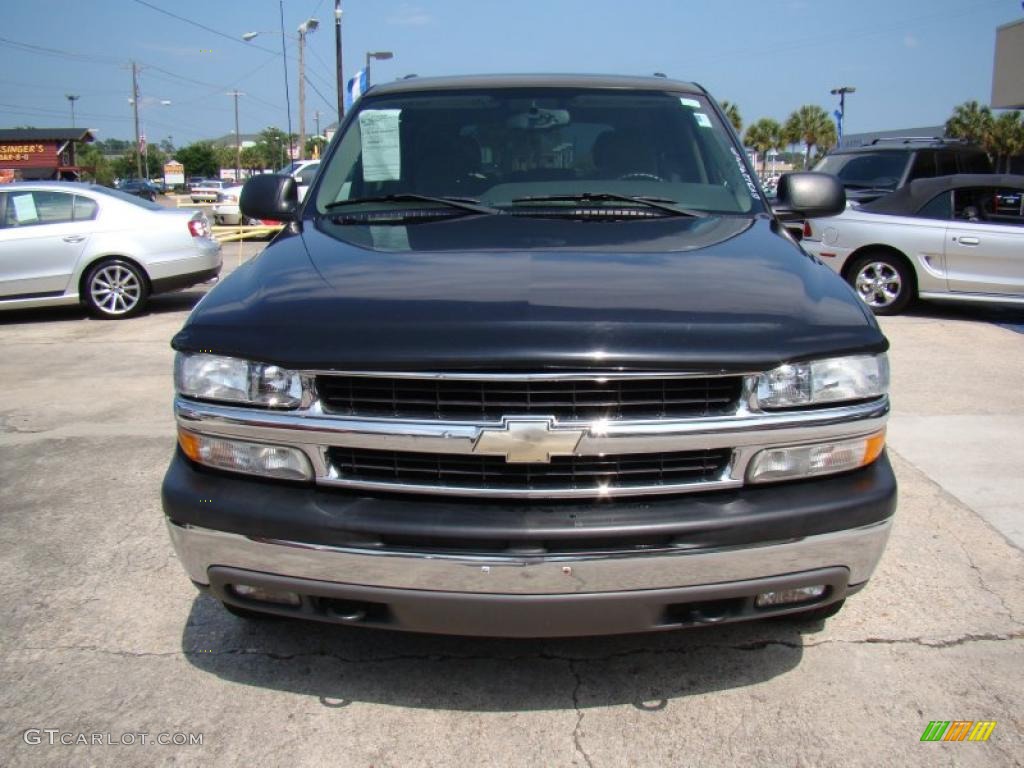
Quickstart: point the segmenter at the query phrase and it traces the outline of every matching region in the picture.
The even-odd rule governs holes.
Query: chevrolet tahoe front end
[[[454,634],[535,637],[650,631],[794,613],[825,615],[866,584],[885,547],[896,502],[896,483],[883,447],[889,401],[887,341],[842,279],[798,249],[762,198],[716,105],[700,87],[657,78],[521,76],[403,81],[371,90],[347,119],[301,207],[291,179],[259,180],[242,194],[246,215],[293,220],[268,249],[227,278],[200,303],[174,341],[178,447],[164,481],[163,502],[172,541],[191,580],[236,612],[270,613],[359,626]],[[820,180],[803,175],[781,185],[780,200],[795,202]]]

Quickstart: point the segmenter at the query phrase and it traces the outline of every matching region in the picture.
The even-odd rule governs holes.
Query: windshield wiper
[[[674,204],[676,201],[667,198],[644,196],[633,196],[607,192],[585,192],[578,194],[571,194],[530,196],[512,199],[512,203],[561,202],[574,202],[607,201],[630,202],[661,210],[673,215],[702,218],[707,216],[707,213],[680,207]]]
[[[328,210],[364,203],[421,202],[435,203],[462,210],[483,214],[501,214],[500,210],[481,204],[478,199],[459,197],[442,197],[425,195],[413,193],[397,193],[388,195],[361,197],[335,201],[327,204],[324,208]]]

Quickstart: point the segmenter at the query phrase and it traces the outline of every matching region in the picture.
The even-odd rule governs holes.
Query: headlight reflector
[[[760,375],[757,380],[756,392],[759,407],[769,409],[866,399],[887,394],[889,386],[889,368],[886,354],[842,357],[784,365]]]
[[[178,429],[179,444],[186,455],[197,463],[219,469],[286,480],[311,480],[313,476],[312,466],[303,452],[295,448],[247,442],[204,435]]]
[[[272,365],[251,362],[241,359],[202,353],[177,353],[175,365],[175,386],[180,394],[199,399],[235,402],[273,407],[294,408],[302,402],[302,381],[298,373]]]
[[[809,445],[764,449],[753,457],[747,473],[748,482],[753,483],[769,482],[831,474],[859,468],[874,462],[880,455],[885,446],[885,431],[881,431],[864,437]]]

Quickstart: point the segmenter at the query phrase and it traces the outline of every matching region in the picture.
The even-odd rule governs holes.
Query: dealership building
[[[89,130],[77,128],[20,129],[0,129],[0,182],[23,180],[78,180],[83,169],[77,162],[77,145],[93,142],[94,138]]]

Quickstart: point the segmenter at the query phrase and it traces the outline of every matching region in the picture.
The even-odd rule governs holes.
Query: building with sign
[[[77,163],[76,151],[79,144],[90,143],[95,139],[89,130],[78,128],[50,128],[32,129],[0,129],[0,181],[29,180],[78,180],[83,169]]]

